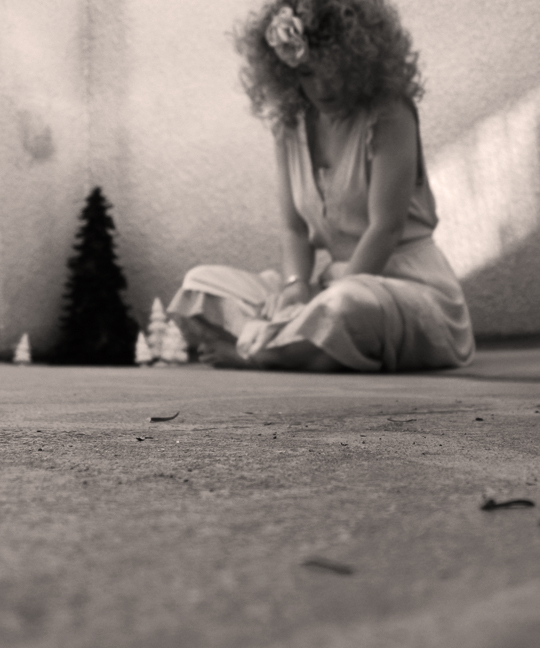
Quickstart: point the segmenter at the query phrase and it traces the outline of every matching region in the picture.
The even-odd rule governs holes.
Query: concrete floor
[[[538,648],[540,635],[540,349],[483,351],[471,369],[431,374],[327,376],[211,370],[197,366],[174,369],[57,368],[0,366],[0,646],[8,648],[467,648]],[[484,499],[527,498],[537,507],[482,511]],[[151,423],[148,418],[178,413],[170,422]]]

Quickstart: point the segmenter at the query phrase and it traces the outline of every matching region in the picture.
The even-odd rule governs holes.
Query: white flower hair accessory
[[[265,37],[268,43],[275,51],[277,56],[286,64],[291,67],[295,68],[309,59],[309,46],[306,38],[304,35],[304,27],[301,19],[293,13],[293,9],[289,6],[284,6],[280,10],[273,18],[265,33]]]

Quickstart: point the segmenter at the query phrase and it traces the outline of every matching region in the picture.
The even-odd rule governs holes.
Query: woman
[[[238,49],[248,59],[242,77],[256,115],[271,120],[276,144],[282,236],[282,277],[268,270],[259,275],[221,266],[200,266],[190,271],[168,310],[178,321],[190,341],[198,344],[201,361],[216,366],[292,369],[311,371],[390,371],[459,366],[470,362],[474,349],[472,330],[462,291],[448,263],[431,238],[438,219],[424,166],[415,101],[422,95],[415,54],[395,12],[384,0],[275,0],[251,16],[237,36]],[[332,261],[312,284],[316,249],[327,249]]]

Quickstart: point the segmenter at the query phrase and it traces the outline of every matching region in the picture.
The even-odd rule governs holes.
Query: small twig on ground
[[[172,416],[166,417],[152,417],[148,420],[151,422],[165,422],[170,421],[178,417],[180,412],[178,411],[177,413]]]
[[[325,558],[313,557],[315,558],[306,559],[302,564],[302,566],[329,570],[342,575],[351,575],[354,573],[354,569],[348,565],[330,560]]]
[[[509,500],[502,502],[496,502],[496,500],[490,498],[480,507],[482,511],[483,510],[488,511],[501,508],[525,508],[534,507],[535,503],[531,500],[525,499],[515,499]]]

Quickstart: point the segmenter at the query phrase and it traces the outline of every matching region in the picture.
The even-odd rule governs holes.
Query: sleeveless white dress
[[[269,270],[258,274],[224,266],[205,265],[190,269],[167,311],[189,335],[188,319],[197,316],[237,337],[237,349],[242,357],[248,358],[264,348],[271,349],[307,339],[349,369],[369,372],[410,370],[462,366],[471,361],[474,351],[474,339],[469,314],[460,285],[446,259],[431,237],[437,222],[434,201],[425,171],[420,140],[418,135],[418,175],[401,241],[391,256],[381,275],[359,274],[345,277],[327,284],[317,280],[313,288],[314,296],[308,304],[295,305],[273,314],[271,319],[262,318],[261,311],[269,298],[282,288],[282,280],[277,272]],[[383,110],[369,112],[361,110],[343,125],[347,143],[341,161],[331,170],[313,170],[304,119],[293,129],[284,129],[281,134],[286,150],[289,176],[295,209],[306,223],[312,246],[327,249],[333,262],[347,261],[368,225],[368,193],[374,124],[386,117]]]

